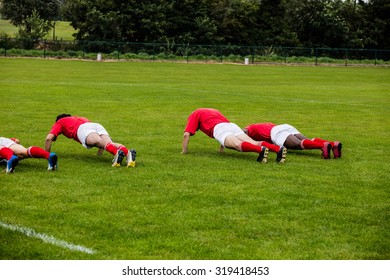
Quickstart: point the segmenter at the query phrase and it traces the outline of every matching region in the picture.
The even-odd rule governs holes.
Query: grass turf
[[[80,144],[61,136],[52,148],[59,156],[59,172],[47,172],[45,160],[27,159],[18,164],[15,174],[0,173],[0,222],[20,226],[95,250],[93,255],[72,251],[44,243],[40,240],[0,227],[0,259],[389,259],[389,156],[386,151],[389,136],[390,68],[374,68],[259,66],[162,63],[71,61],[31,59],[1,59],[0,97],[2,101],[1,136],[19,138],[25,146],[42,145],[45,137],[58,114],[67,113],[84,116],[102,124],[115,140],[137,150],[138,167],[132,169],[111,167],[111,155],[96,156],[97,149],[86,150]],[[342,160],[321,160],[319,151],[289,151],[286,164],[280,166],[274,162],[275,154],[270,154],[270,161],[267,165],[257,163],[255,154],[246,154],[228,150],[223,154],[218,154],[218,143],[200,132],[190,139],[188,155],[180,155],[183,129],[188,115],[198,107],[217,107],[227,118],[241,126],[256,122],[291,123],[309,137],[319,137],[341,140],[344,146]]]
[[[57,21],[55,23],[55,28],[50,31],[46,37],[46,39],[51,40],[55,37],[54,39],[61,40],[74,40],[73,33],[75,33],[75,31],[69,22]],[[0,34],[3,32],[9,36],[13,38],[15,37],[18,32],[18,27],[14,26],[10,21],[6,20],[0,20]]]

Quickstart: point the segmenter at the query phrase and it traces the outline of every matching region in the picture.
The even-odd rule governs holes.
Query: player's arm
[[[15,138],[9,138],[17,144],[20,144],[21,143],[19,139]]]
[[[182,154],[186,154],[188,149],[188,144],[190,139],[190,135],[191,136],[189,132],[184,132],[182,146]]]
[[[46,136],[45,143],[45,150],[49,152],[51,151],[52,142],[56,140],[56,136],[54,134],[50,133]]]
[[[224,152],[224,147],[225,146],[221,145],[220,146],[219,152],[222,153]]]

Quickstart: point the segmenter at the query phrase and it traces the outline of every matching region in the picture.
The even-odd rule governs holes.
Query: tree
[[[289,24],[296,33],[301,44],[310,47],[344,47],[347,45],[349,33],[347,22],[341,15],[341,8],[344,2],[340,0],[290,0],[288,8],[289,20]]]
[[[153,41],[163,36],[168,26],[167,16],[166,15],[170,13],[171,3],[163,0],[138,2],[134,0],[127,1],[119,0],[94,1],[90,0],[67,0],[65,7],[65,17],[71,21],[71,25],[77,30],[76,39],[83,40],[129,41]]]
[[[340,48],[363,47],[375,47],[390,48],[389,0],[204,0],[146,0],[142,1],[130,0],[56,0],[65,4],[64,17],[71,21],[71,25],[77,30],[75,37],[79,40],[119,41],[138,42],[168,42],[196,44],[266,45],[281,46],[330,47]],[[21,0],[25,2],[34,0]]]
[[[389,18],[390,10],[390,0],[370,0],[367,4],[363,5],[363,15],[366,19],[366,25],[361,27],[361,28],[365,30],[364,35],[365,47],[372,48],[386,49],[390,49],[390,16]]]
[[[288,1],[278,0],[263,0],[260,5],[258,14],[257,15],[257,22],[258,26],[257,35],[257,43],[261,45],[268,46],[295,46],[299,45],[299,43],[296,32],[292,29],[288,22],[288,12],[286,2],[288,3]]]
[[[20,26],[25,24],[27,18],[32,16],[34,9],[38,16],[42,19],[46,20],[51,21],[56,18],[59,14],[59,10],[61,1],[57,0],[2,0],[2,4],[0,8],[0,13],[13,24],[16,26]]]
[[[0,7],[0,13],[13,24],[19,28],[19,36],[26,39],[34,39],[34,40],[43,38],[50,30],[53,25],[53,21],[59,14],[60,0],[2,0],[2,4]]]
[[[259,1],[255,0],[216,0],[211,2],[210,10],[211,16],[214,20],[218,29],[217,35],[222,43],[226,44],[241,45],[251,45],[255,43],[256,39],[256,32],[258,24],[257,25],[256,17],[259,7]]]
[[[25,19],[25,25],[21,26],[18,31],[17,37],[23,42],[24,48],[31,49],[39,43],[39,40],[46,36],[48,32],[52,26],[48,21],[41,18],[40,17],[35,9],[33,9],[32,14]]]
[[[205,44],[216,44],[218,28],[215,21],[210,14],[209,1],[199,0],[184,0],[182,1],[172,1],[172,4],[170,12],[167,16],[168,23],[166,33],[165,35],[167,39],[180,43]]]

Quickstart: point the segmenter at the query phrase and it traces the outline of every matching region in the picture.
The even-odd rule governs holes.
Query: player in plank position
[[[5,172],[9,174],[9,173],[13,173],[20,160],[27,158],[43,158],[48,160],[48,170],[53,171],[57,169],[57,155],[54,153],[50,153],[39,147],[35,146],[31,146],[28,148],[26,148],[22,145],[21,145],[19,140],[15,138],[10,138],[0,137],[0,160],[4,160],[6,163],[6,167]]]
[[[294,127],[288,124],[277,125],[269,122],[267,123],[262,123],[252,124],[244,128],[243,131],[249,136],[255,140],[268,142],[277,145],[282,145],[289,149],[295,150],[318,149],[322,151],[322,157],[325,159],[330,159],[332,150],[334,158],[340,158],[342,154],[342,144],[338,141],[331,141],[318,138],[314,138],[310,139],[302,134]]]
[[[89,149],[93,147],[99,148],[99,152],[106,151],[114,155],[112,166],[120,166],[124,158],[126,157],[126,163],[127,167],[134,167],[136,164],[136,151],[133,149],[129,150],[123,145],[119,143],[114,143],[105,128],[100,124],[92,122],[84,117],[72,116],[69,114],[62,114],[57,116],[56,121],[52,127],[45,140],[45,150],[50,152],[53,141],[56,141],[58,136],[62,134],[66,137],[74,140],[82,144],[85,148]]]
[[[193,136],[199,129],[201,131],[211,138],[215,138],[220,143],[221,147],[220,151],[223,151],[224,147],[231,149],[234,149],[240,152],[254,152],[258,154],[257,161],[267,164],[268,150],[265,146],[261,146],[259,142],[255,141],[246,135],[243,130],[233,123],[232,123],[217,110],[209,108],[199,108],[191,113],[188,119],[184,132],[182,146],[182,153],[185,154],[187,153],[190,136]],[[277,162],[284,162],[286,157],[286,150],[283,146],[282,152],[278,154]]]

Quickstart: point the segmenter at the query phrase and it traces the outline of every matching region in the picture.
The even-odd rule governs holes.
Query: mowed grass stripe
[[[53,147],[59,156],[59,172],[46,172],[46,162],[33,159],[22,161],[13,175],[0,174],[0,220],[10,224],[20,224],[96,250],[95,254],[91,255],[44,247],[31,240],[23,240],[23,247],[14,235],[0,230],[2,258],[97,259],[385,259],[389,257],[388,181],[389,155],[383,151],[389,137],[389,69],[383,68],[305,67],[182,64],[178,63],[99,62],[29,59],[1,59],[0,96],[3,103],[0,135],[18,137],[26,145],[41,145],[57,114],[67,112],[87,117],[104,125],[115,140],[138,150],[138,166],[133,169],[111,167],[111,155],[96,156],[96,150],[86,150],[76,142],[60,137]],[[345,146],[342,160],[321,160],[319,151],[289,151],[286,165],[276,165],[275,155],[271,154],[269,164],[261,165],[256,162],[256,155],[228,151],[219,155],[217,142],[200,133],[191,138],[188,155],[180,155],[183,129],[189,113],[199,107],[217,107],[231,120],[242,126],[255,122],[291,123],[310,137],[320,137],[341,140]]]

